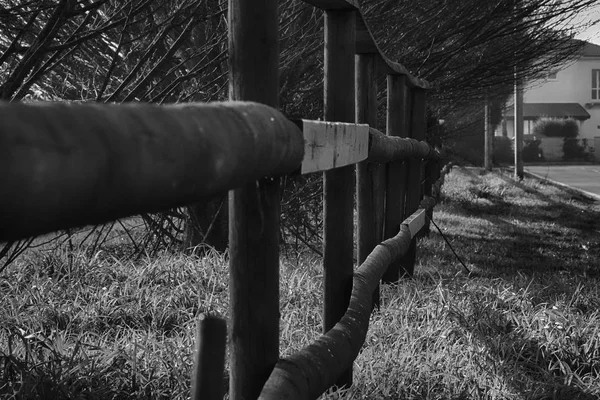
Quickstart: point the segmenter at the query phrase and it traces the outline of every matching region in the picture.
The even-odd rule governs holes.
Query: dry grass
[[[503,174],[481,174],[479,170],[456,168],[446,182],[443,203],[436,209],[435,220],[472,273],[466,274],[441,236],[435,231],[420,243],[416,278],[382,288],[382,308],[373,315],[366,344],[355,362],[355,385],[347,391],[327,395],[323,398],[424,399],[595,399],[600,397],[600,207],[571,194],[529,179],[516,184]],[[0,398],[36,399],[183,399],[189,396],[195,318],[202,312],[227,313],[227,260],[217,254],[202,258],[169,255],[135,260],[106,251],[46,252],[40,249],[27,253],[5,271],[0,280]],[[282,260],[281,299],[281,347],[283,356],[301,348],[320,334],[321,275],[319,259]]]

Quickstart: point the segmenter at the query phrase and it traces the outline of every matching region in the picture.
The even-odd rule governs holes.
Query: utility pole
[[[492,160],[493,138],[493,133],[491,127],[490,118],[491,120],[490,111],[490,101],[488,96],[486,96],[485,105],[485,118],[484,125],[485,123],[484,132],[484,166],[486,171],[492,171]]]
[[[522,150],[523,148],[523,131],[524,127],[523,114],[523,89],[517,77],[517,70],[515,66],[514,106],[514,167],[515,165],[514,174],[514,178],[517,180],[522,180],[524,175],[523,168]]]
[[[514,76],[514,176],[515,180],[523,180],[523,162],[522,158],[523,138],[523,131],[524,127],[523,118],[523,89],[521,80],[518,75],[519,70],[519,66],[516,60],[516,55],[515,53]],[[515,14],[515,18],[517,18],[517,10],[519,6],[519,0],[513,0],[513,6]]]

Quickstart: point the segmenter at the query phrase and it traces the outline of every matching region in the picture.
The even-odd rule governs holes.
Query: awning
[[[525,120],[534,120],[543,117],[566,118],[571,118],[579,120],[588,120],[591,116],[579,103],[523,103],[523,114]],[[510,107],[505,113],[506,118],[510,119],[514,119],[514,108]]]

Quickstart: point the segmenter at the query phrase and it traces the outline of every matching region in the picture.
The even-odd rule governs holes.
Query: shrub
[[[555,118],[540,118],[535,124],[532,132],[534,136],[553,137],[576,138],[579,134],[579,125],[574,119],[570,118],[565,119]]]
[[[522,152],[523,161],[528,162],[539,161],[544,159],[540,146],[542,140],[526,140]]]
[[[493,150],[493,162],[497,164],[504,163],[511,163],[514,158],[513,147],[513,142],[510,138],[503,136],[494,137]]]
[[[479,131],[474,132],[466,132],[459,136],[446,139],[445,144],[448,150],[452,155],[460,160],[477,166],[482,166],[484,161],[484,135]]]
[[[563,138],[563,160],[568,161],[586,161],[590,159],[591,154],[588,150],[587,139],[584,139],[580,141],[576,139],[572,138]]]

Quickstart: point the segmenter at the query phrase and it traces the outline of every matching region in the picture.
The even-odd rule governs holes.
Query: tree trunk
[[[187,216],[185,228],[184,251],[190,254],[205,252],[209,248],[213,248],[221,253],[226,250],[228,243],[228,215],[227,194],[207,199],[206,201],[194,204],[187,207]]]

